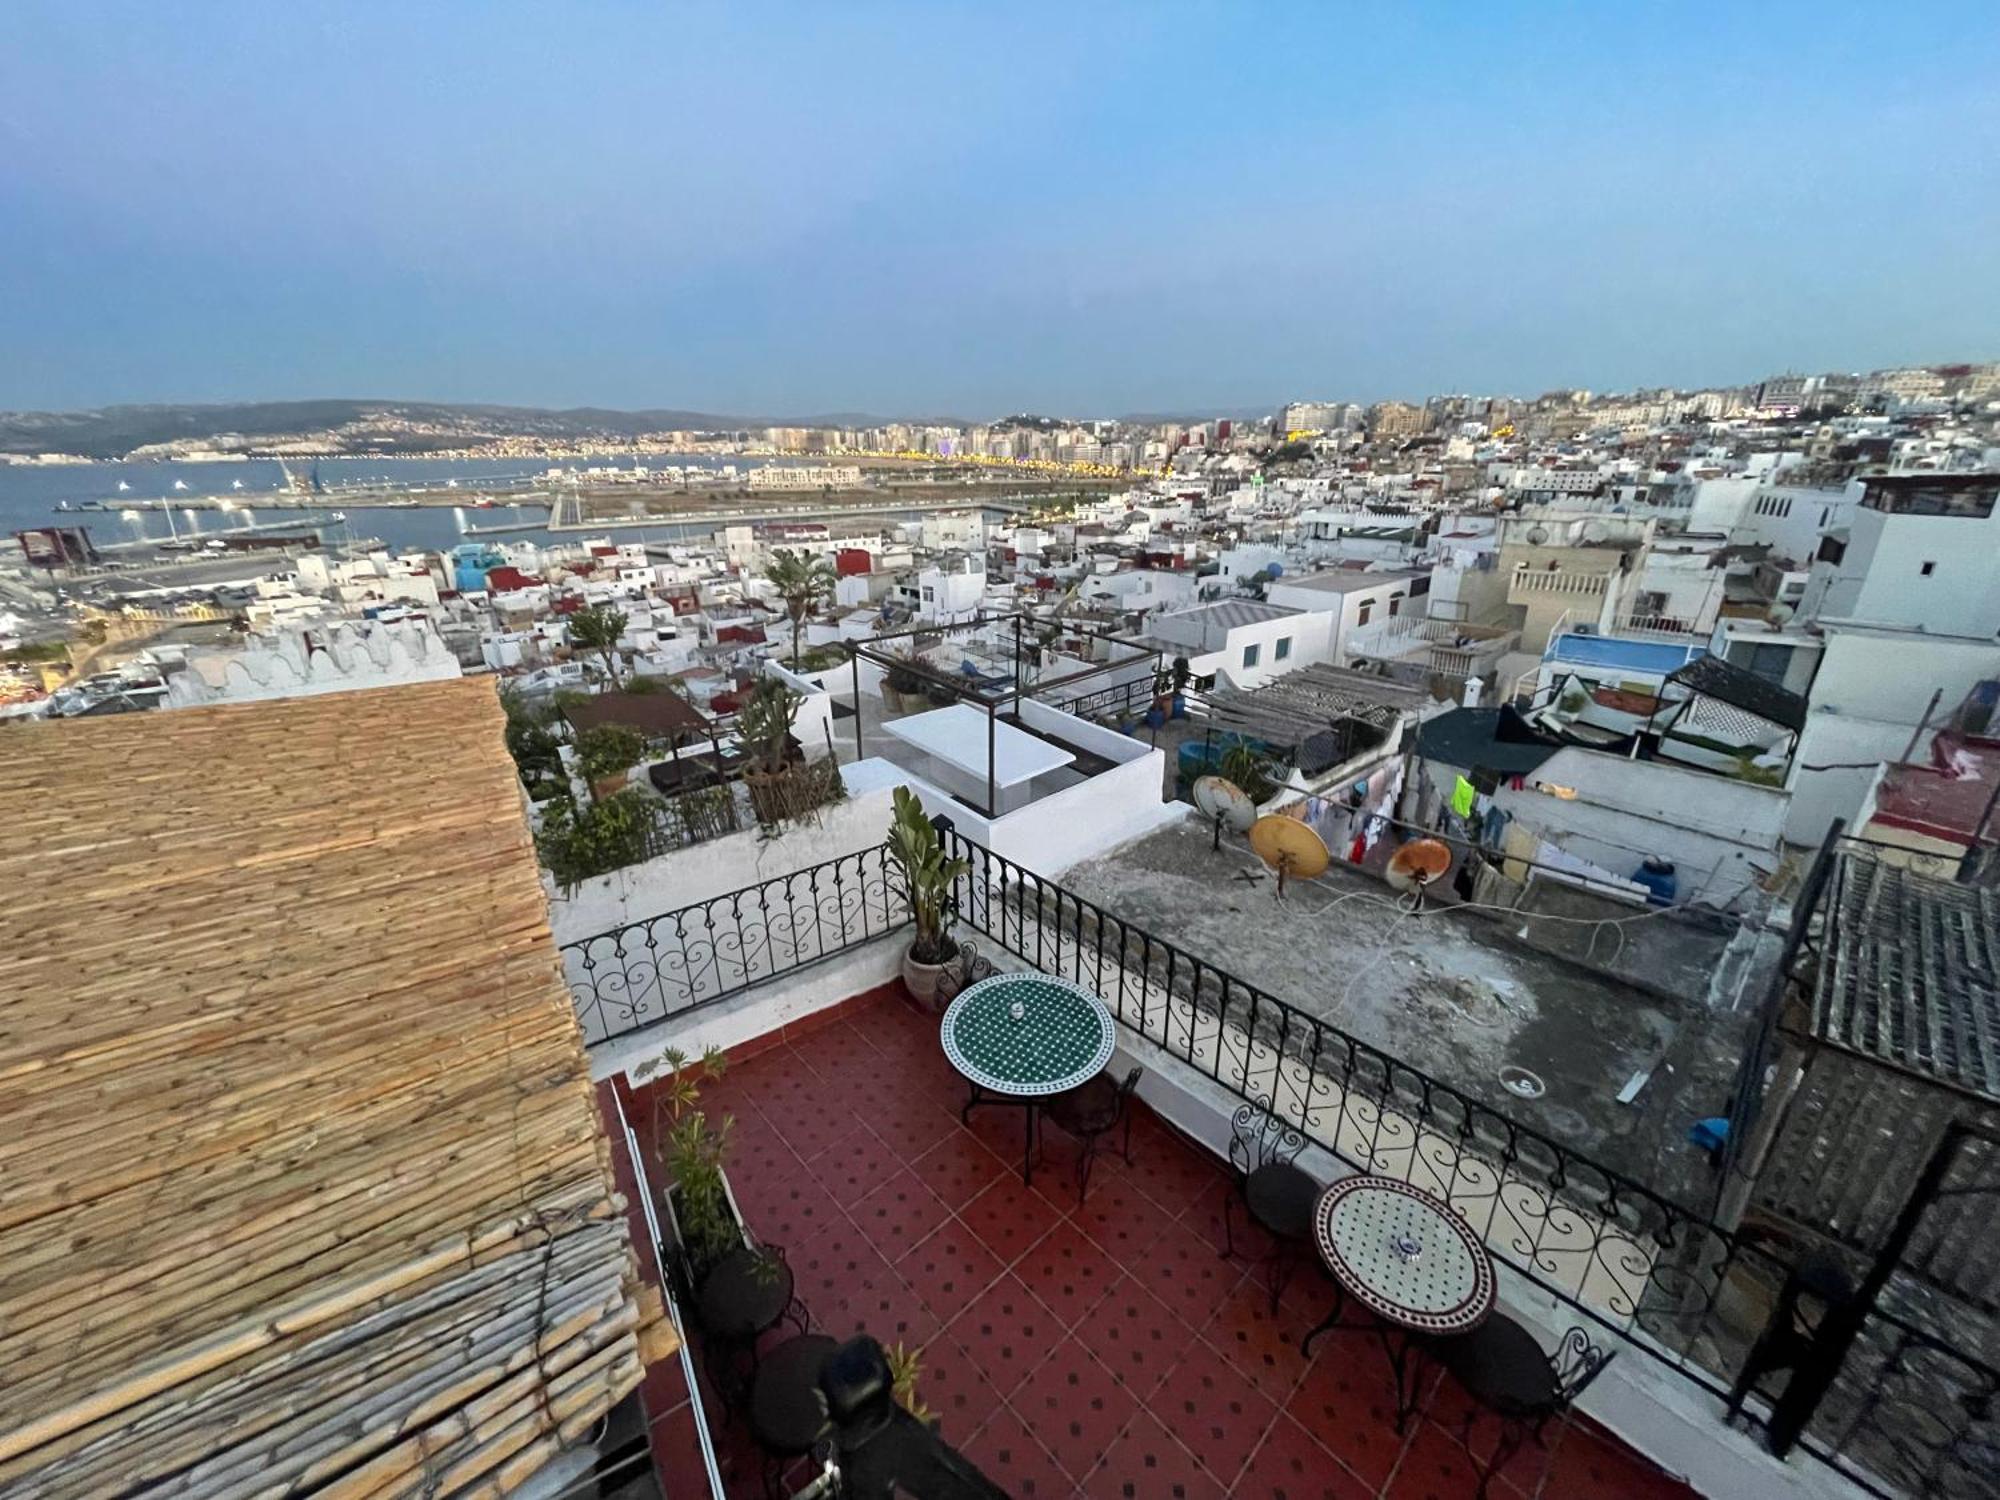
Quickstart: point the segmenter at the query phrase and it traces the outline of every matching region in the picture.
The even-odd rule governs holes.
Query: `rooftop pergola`
[[[1127,638],[1064,619],[1049,620],[1012,612],[955,623],[907,627],[851,644],[850,667],[855,707],[854,740],[856,757],[865,756],[860,665],[865,660],[887,674],[908,674],[919,679],[927,696],[944,696],[951,706],[983,715],[984,757],[968,749],[968,731],[957,727],[945,747],[952,763],[967,771],[983,770],[986,816],[1000,815],[1004,765],[1022,766],[1033,760],[1018,743],[1002,752],[1003,729],[1016,741],[1036,738],[1007,724],[1024,700],[1078,696],[1111,674],[1156,671],[1159,653]],[[1081,639],[1102,648],[1107,659],[1053,677],[1041,676],[1042,636],[1053,624],[1061,638]],[[923,659],[926,654],[956,637],[968,641],[965,660],[974,669],[952,674]],[[990,643],[997,632],[1003,653],[996,656]],[[984,637],[986,645],[971,648],[973,637]],[[981,768],[971,766],[975,758],[984,760]]]

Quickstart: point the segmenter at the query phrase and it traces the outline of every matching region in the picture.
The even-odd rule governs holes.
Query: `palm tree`
[[[826,559],[787,549],[775,549],[763,575],[774,588],[783,602],[792,627],[792,665],[797,670],[802,644],[802,627],[804,619],[832,597],[836,579],[835,567]]]
[[[619,686],[619,679],[616,646],[627,627],[628,615],[603,604],[580,609],[569,617],[569,631],[571,642],[578,648],[597,653],[601,658],[614,689]]]

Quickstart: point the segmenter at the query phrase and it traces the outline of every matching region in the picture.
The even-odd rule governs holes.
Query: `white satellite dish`
[[[1219,849],[1220,834],[1225,824],[1238,834],[1247,831],[1255,820],[1256,806],[1250,796],[1232,781],[1219,775],[1203,775],[1194,783],[1193,798],[1196,807],[1213,823],[1212,849]]]
[[[1545,544],[1549,539],[1549,534],[1545,528],[1537,526],[1529,529],[1526,535],[1526,541],[1531,545],[1539,546]]]

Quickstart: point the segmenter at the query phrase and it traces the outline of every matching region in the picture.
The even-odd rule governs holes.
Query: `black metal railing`
[[[1608,1332],[1717,1397],[1726,1397],[1786,1272],[1787,1259],[1746,1236],[1741,1236],[1341,1030],[1227,973],[1067,889],[947,829],[947,852],[969,863],[956,891],[955,918],[1041,970],[1097,992],[1118,1021],[1237,1097],[1268,1108],[1351,1167],[1408,1181],[1456,1207],[1502,1262]],[[1801,1446],[1870,1487],[1876,1484],[1865,1465],[1843,1459],[1818,1427]]]
[[[721,1001],[774,978],[821,962],[895,931],[910,920],[901,878],[894,873],[885,846],[877,845],[559,947],[586,1042],[594,1044]]]

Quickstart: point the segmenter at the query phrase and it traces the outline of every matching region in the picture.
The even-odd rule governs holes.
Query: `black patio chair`
[[[784,1471],[794,1461],[809,1454],[831,1434],[827,1403],[819,1385],[822,1369],[840,1343],[826,1335],[802,1334],[779,1345],[761,1360],[749,1397],[749,1423],[752,1436],[764,1454],[764,1486],[767,1497],[782,1497]]]
[[[1129,1166],[1131,1159],[1131,1114],[1129,1103],[1143,1071],[1135,1065],[1120,1084],[1105,1070],[1077,1087],[1051,1096],[1042,1101],[1041,1114],[1076,1139],[1081,1146],[1078,1159],[1078,1203],[1082,1203],[1100,1140],[1123,1123],[1122,1156]]]
[[[936,993],[936,1003],[941,1010],[963,990],[973,984],[996,973],[997,969],[990,961],[979,956],[974,942],[961,938],[957,940],[958,952],[940,973]]]
[[[1567,1330],[1553,1354],[1545,1353],[1536,1337],[1520,1324],[1496,1313],[1469,1334],[1429,1342],[1428,1353],[1448,1370],[1478,1405],[1492,1412],[1501,1420],[1501,1434],[1481,1473],[1474,1500],[1485,1500],[1492,1478],[1530,1438],[1540,1447],[1548,1421],[1566,1413],[1612,1358],[1614,1352],[1592,1343],[1582,1326]]]
[[[1277,1310],[1280,1294],[1312,1240],[1313,1210],[1322,1189],[1318,1182],[1295,1162],[1305,1144],[1303,1135],[1276,1115],[1265,1103],[1248,1103],[1233,1115],[1229,1155],[1239,1191],[1225,1200],[1225,1259],[1234,1255],[1233,1214],[1238,1195],[1248,1216],[1273,1242],[1266,1259],[1273,1314]]]

